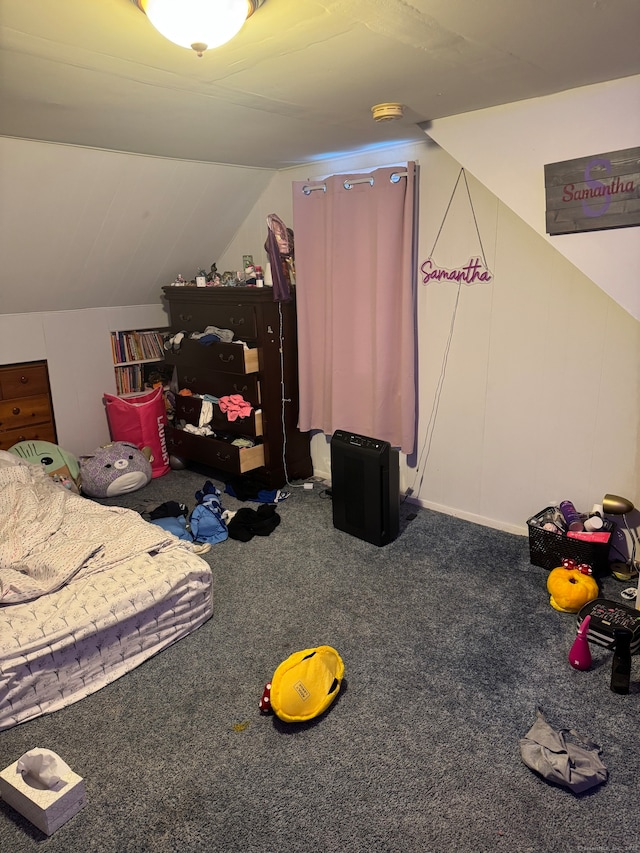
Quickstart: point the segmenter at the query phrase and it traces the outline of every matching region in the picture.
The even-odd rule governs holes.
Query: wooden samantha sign
[[[548,234],[555,235],[633,226],[640,224],[640,147],[623,150],[545,165],[546,215],[546,230]]]

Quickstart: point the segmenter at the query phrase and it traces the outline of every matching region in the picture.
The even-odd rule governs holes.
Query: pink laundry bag
[[[167,417],[163,394],[163,388],[160,386],[147,393],[128,398],[120,397],[105,393],[103,397],[112,441],[123,441],[133,443],[141,450],[145,447],[150,447],[152,455],[151,462],[153,479],[166,474],[170,469],[169,455],[167,447],[165,429]]]

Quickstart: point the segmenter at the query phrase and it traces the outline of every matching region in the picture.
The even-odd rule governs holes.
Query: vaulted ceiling
[[[0,135],[66,143],[167,157],[277,169],[389,143],[424,139],[419,123],[503,103],[517,101],[640,73],[640,3],[636,0],[347,0],[266,0],[233,41],[198,58],[192,51],[177,47],[161,37],[132,0],[1,0]],[[405,106],[402,120],[374,123],[370,107],[389,101]]]

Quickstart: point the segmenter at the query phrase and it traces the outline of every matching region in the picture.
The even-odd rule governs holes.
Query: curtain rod
[[[374,184],[374,176],[370,176],[359,179],[346,180],[343,185],[346,190],[351,189],[354,185],[359,184],[367,183],[373,186]],[[307,195],[316,190],[321,190],[326,193],[327,185],[323,183],[314,186],[306,185],[302,188],[302,192]],[[391,183],[396,183],[403,177],[408,177],[408,172],[392,172],[389,178]]]

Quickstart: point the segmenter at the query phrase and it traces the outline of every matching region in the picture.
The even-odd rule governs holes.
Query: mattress
[[[212,574],[207,562],[189,550],[180,547],[154,554],[141,554],[108,569],[86,575],[79,571],[61,588],[30,601],[0,608],[0,730],[67,706],[102,688],[202,625],[212,614]]]
[[[194,546],[143,520],[136,512],[120,507],[104,506],[70,492],[55,483],[41,468],[0,450],[0,730],[67,706],[100,689],[202,625],[212,614],[212,573],[207,563],[194,552]]]

